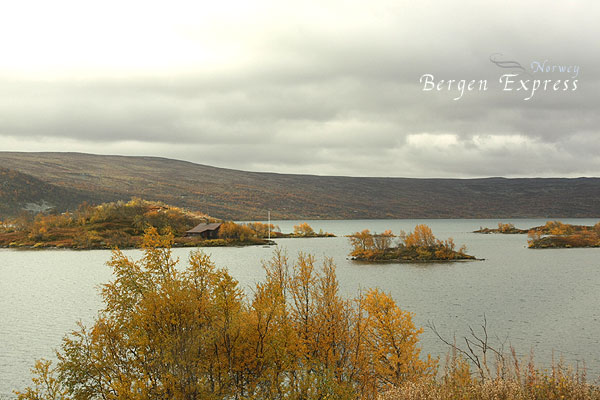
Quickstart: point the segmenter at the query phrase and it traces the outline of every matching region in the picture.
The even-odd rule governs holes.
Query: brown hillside
[[[596,217],[600,216],[600,178],[507,179],[503,178],[471,179],[426,179],[341,177],[248,172],[219,168],[164,158],[96,155],[76,153],[32,153],[0,152],[0,166],[15,169],[58,187],[73,189],[102,201],[130,198],[136,196],[202,211],[215,217],[239,219],[265,219],[266,209],[272,209],[272,218],[345,218],[435,218]]]

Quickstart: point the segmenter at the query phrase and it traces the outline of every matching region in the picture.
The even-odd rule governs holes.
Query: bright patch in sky
[[[402,1],[233,1],[205,2],[174,0],[169,2],[108,0],[103,2],[27,0],[3,3],[0,17],[0,150],[33,151],[77,151],[111,154],[163,156],[229,168],[300,173],[370,176],[459,177],[490,175],[499,176],[558,176],[600,175],[599,132],[600,55],[597,51],[599,3],[591,0],[579,2],[511,1],[470,2]],[[541,94],[524,103],[521,96],[474,95],[455,101],[444,92],[423,92],[418,78],[426,73],[447,79],[493,79],[501,70],[488,59],[494,52],[527,65],[533,60],[581,66],[577,91]]]

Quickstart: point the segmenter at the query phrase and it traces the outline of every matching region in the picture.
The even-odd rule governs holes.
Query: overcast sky
[[[0,3],[0,151],[72,151],[111,154],[160,156],[243,170],[342,175],[423,177],[540,176],[600,176],[600,50],[600,2],[590,1],[286,1],[153,2],[147,1],[26,1]],[[538,90],[530,100],[526,90],[504,90],[498,78],[505,73],[521,74],[516,79],[568,81],[568,90]],[[487,90],[460,93],[456,88],[426,91],[420,77],[429,73],[436,79],[488,79]],[[546,62],[546,66],[577,66],[578,73],[533,71],[531,62]],[[516,61],[526,70],[502,68],[489,60]]]

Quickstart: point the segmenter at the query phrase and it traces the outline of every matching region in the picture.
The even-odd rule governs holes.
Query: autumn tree
[[[278,251],[264,264],[266,279],[254,288],[252,296],[248,297],[226,270],[217,268],[206,254],[191,252],[187,268],[180,268],[171,253],[172,235],[162,236],[152,227],[144,238],[144,257],[138,261],[131,260],[119,251],[114,251],[110,263],[115,279],[103,287],[101,293],[105,306],[91,327],[82,326],[64,338],[56,366],[46,361],[37,362],[33,385],[17,395],[21,400],[122,399],[341,399],[373,399],[388,385],[410,381],[433,374],[436,363],[430,359],[422,360],[419,355],[418,336],[422,331],[414,326],[410,313],[400,310],[389,296],[374,289],[353,300],[341,298],[333,261],[327,258],[319,266],[313,256],[301,254],[292,266],[284,252]]]
[[[253,222],[245,224],[256,233],[257,237],[263,238],[267,238],[270,229],[271,235],[281,232],[279,226],[272,224],[267,224],[259,222]]]
[[[391,230],[387,230],[382,233],[377,234],[373,235],[373,244],[375,249],[380,251],[384,251],[392,247],[392,241],[395,236]]]
[[[408,312],[401,310],[394,302],[391,297],[376,289],[367,292],[365,296],[365,309],[367,314],[366,333],[367,337],[366,341],[371,359],[371,366],[377,387],[381,389],[389,385],[398,385],[406,382],[415,381],[425,376],[429,376],[434,373],[437,363],[428,356],[426,360],[419,359],[420,349],[418,345],[418,336],[423,330],[417,329],[412,321],[412,315]]]
[[[361,252],[364,252],[369,250],[373,250],[375,246],[373,236],[370,231],[370,230],[366,229],[360,232],[356,232],[348,237],[353,248],[352,254],[356,255]]]
[[[256,232],[246,225],[242,224],[237,224],[234,222],[228,221],[230,222],[224,222],[219,229],[219,237],[224,239],[244,241],[257,236]]]
[[[415,227],[414,231],[408,234],[405,239],[404,242],[407,247],[420,247],[424,248],[433,247],[436,245],[436,239],[430,227],[424,224],[420,224]]]
[[[298,225],[293,226],[294,236],[300,236],[304,237],[315,236],[315,233],[312,227],[307,223],[302,223]]]

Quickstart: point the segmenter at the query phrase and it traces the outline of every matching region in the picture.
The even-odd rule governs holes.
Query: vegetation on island
[[[549,221],[544,225],[538,226],[527,229],[521,229],[517,228],[511,223],[498,223],[498,228],[485,228],[481,227],[473,233],[482,233],[487,234],[491,233],[508,234],[528,234],[533,231],[541,235],[569,235],[574,233],[595,229],[591,226],[565,224],[559,221]]]
[[[174,246],[180,247],[191,246],[216,246],[266,244],[268,225],[259,223],[241,224],[226,222],[221,225],[218,238],[206,239],[199,236],[186,236],[186,231],[201,223],[217,222],[218,220],[203,214],[191,212],[159,202],[152,202],[139,199],[133,199],[128,202],[120,201],[93,206],[83,203],[73,212],[66,212],[61,214],[39,213],[34,216],[25,213],[16,218],[10,219],[0,223],[0,246],[22,248],[71,248],[75,249],[120,248],[136,248],[141,246],[144,230],[151,226],[162,232],[171,232],[174,236]],[[275,231],[275,226],[270,226]]]
[[[161,232],[171,232],[174,236],[174,247],[205,247],[259,245],[270,244],[268,238],[334,237],[333,234],[320,231],[316,233],[308,223],[295,224],[293,233],[282,233],[277,225],[259,222],[237,223],[230,221],[221,221],[204,214],[191,212],[159,202],[153,202],[135,198],[128,202],[121,201],[92,206],[86,203],[81,204],[74,212],[57,213],[40,212],[35,215],[23,212],[19,217],[0,221],[0,247],[27,248],[59,248],[88,249],[137,248],[141,246],[144,230],[150,227],[156,228]],[[186,235],[187,231],[201,223],[214,223],[221,222],[218,233],[208,238],[197,235]]]
[[[528,247],[537,249],[546,248],[566,248],[589,247],[600,247],[600,222],[593,226],[566,224],[559,221],[548,221],[546,224],[528,229],[519,229],[510,223],[499,223],[497,228],[492,229],[488,228],[482,228],[473,232],[478,233],[522,234],[528,234]]]
[[[600,222],[592,226],[587,226],[564,224],[557,221],[549,221],[541,229],[535,228],[529,231],[528,236],[528,247],[537,249],[548,248],[570,248],[593,247],[600,247]]]
[[[390,230],[380,233],[371,233],[368,229],[348,236],[352,247],[351,255],[354,260],[375,262],[382,261],[409,262],[422,262],[464,260],[475,260],[474,256],[466,254],[466,245],[457,250],[452,238],[443,241],[435,238],[429,226],[421,224],[416,226],[413,232],[406,233],[402,232],[397,236]]]
[[[101,288],[104,307],[91,327],[80,323],[78,329],[66,335],[56,355],[57,361],[40,360],[35,363],[31,385],[16,394],[22,400],[134,399],[154,400],[173,399],[207,400],[252,399],[279,400],[375,400],[521,399],[525,400],[558,399],[600,400],[600,387],[587,383],[585,371],[572,369],[558,361],[549,371],[536,368],[532,357],[523,363],[512,348],[508,352],[489,343],[487,330],[464,338],[465,348],[442,338],[433,325],[429,327],[452,349],[442,369],[438,360],[421,354],[419,336],[424,329],[415,326],[412,314],[399,308],[389,295],[376,289],[360,291],[354,299],[342,299],[333,261],[326,258],[319,267],[314,257],[301,253],[293,264],[281,251],[276,250],[270,260],[264,263],[265,281],[257,284],[249,297],[226,270],[217,267],[204,252],[196,251],[190,254],[187,268],[181,268],[171,254],[174,235],[161,236],[151,227],[143,238],[144,257],[135,262],[116,249],[109,264],[115,279]]]
[[[311,226],[305,222],[297,225],[294,225],[293,229],[293,233],[288,235],[284,235],[283,237],[304,238],[327,237],[335,237],[335,235],[331,233],[327,232],[323,232],[323,229],[319,230],[319,232],[315,232]]]
[[[277,225],[261,223],[262,222],[237,223],[229,222],[223,224],[219,231],[219,236],[222,238],[235,240],[238,239],[246,240],[252,238],[264,239],[270,236],[272,239],[279,238],[304,238],[327,237],[336,237],[333,234],[320,230],[317,234],[308,223],[302,223],[298,225],[294,225],[292,233],[283,233]]]
[[[190,214],[181,209],[156,202],[150,202],[139,199],[134,199],[128,202],[107,203],[95,206],[84,203],[79,206],[76,211],[58,214],[41,212],[35,215],[23,214],[16,218],[4,222],[0,234],[0,245],[7,247],[24,247],[43,248],[47,247],[84,249],[97,248],[127,248],[139,246],[145,229],[149,226],[153,226],[162,231],[169,229],[177,237],[183,236],[187,230],[203,220],[208,216]]]
[[[295,237],[331,237],[336,236],[332,234],[327,232],[323,232],[323,230],[320,230],[319,233],[315,232],[313,228],[312,228],[308,223],[304,222],[294,226],[294,233],[290,236]]]
[[[272,238],[276,237],[279,233],[279,226],[257,222],[245,223],[237,223],[230,221],[226,221],[220,226],[217,239],[201,239],[194,237],[186,237],[178,242],[188,241],[197,246],[200,239],[200,245],[204,247],[215,246],[222,246],[258,244],[271,244],[267,240],[270,228]],[[177,237],[174,243],[178,243]]]
[[[487,228],[480,227],[480,229],[473,232],[475,233],[492,234],[490,233],[511,234],[524,234],[528,233],[528,229],[521,229],[517,228],[511,223],[506,223],[498,222],[498,228]]]

